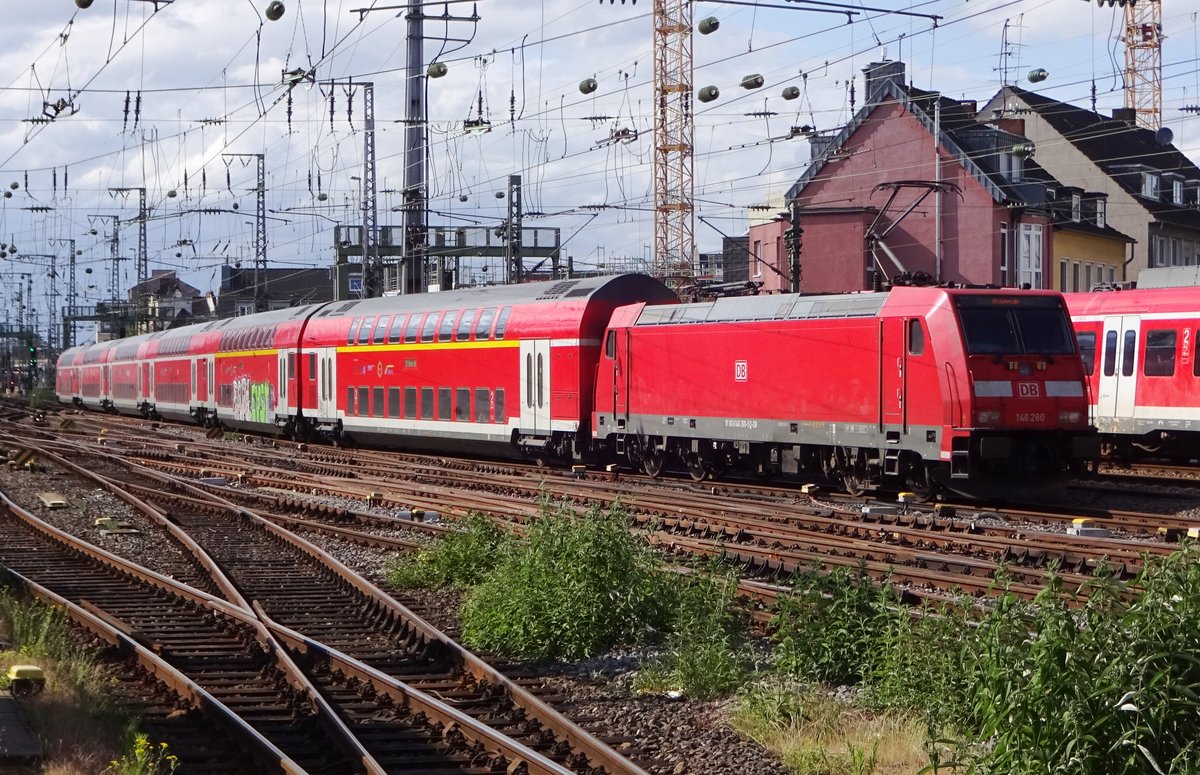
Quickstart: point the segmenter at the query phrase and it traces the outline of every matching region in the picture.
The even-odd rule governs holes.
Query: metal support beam
[[[522,176],[513,174],[508,177],[508,194],[507,217],[505,224],[506,246],[506,269],[507,273],[506,282],[512,284],[523,283],[524,271],[522,249],[522,220],[523,216],[522,197]]]
[[[252,158],[256,160],[256,184],[253,190],[256,196],[256,211],[254,245],[255,249],[254,279],[255,285],[255,312],[266,311],[268,304],[266,214],[265,189],[265,155],[261,153],[227,153],[222,156],[230,157]]]

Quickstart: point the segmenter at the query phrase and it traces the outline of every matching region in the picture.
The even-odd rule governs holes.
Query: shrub
[[[683,585],[672,608],[666,654],[659,661],[645,669],[639,677],[637,688],[658,691],[673,689],[695,697],[710,698],[738,687],[747,671],[741,649],[745,626],[744,620],[735,606],[737,575],[727,572],[723,574],[696,574],[678,579]]]
[[[462,529],[447,533],[434,543],[390,565],[387,571],[387,580],[393,585],[400,588],[451,586],[468,587],[476,585],[499,564],[510,537],[492,520],[473,513],[461,522]]]
[[[472,646],[522,658],[581,658],[597,654],[616,644],[641,642],[650,628],[661,628],[664,619],[663,584],[657,561],[641,541],[629,533],[625,512],[617,506],[605,514],[595,509],[578,518],[564,509],[556,512],[547,506],[541,516],[531,523],[527,541],[509,545],[497,567],[467,596],[462,615],[464,641]]]

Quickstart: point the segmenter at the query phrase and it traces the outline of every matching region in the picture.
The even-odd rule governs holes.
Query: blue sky
[[[362,137],[360,102],[347,117],[347,93],[337,88],[330,123],[328,90],[310,84],[291,90],[290,120],[282,70],[314,67],[318,79],[372,80],[375,84],[379,189],[384,192],[402,187],[405,21],[394,9],[355,14],[371,0],[287,0],[282,20],[263,23],[266,0],[176,0],[155,12],[151,1],[97,0],[85,11],[68,0],[8,0],[0,56],[0,184],[14,195],[0,200],[0,242],[16,244],[19,253],[0,261],[6,307],[12,315],[12,272],[33,272],[43,317],[46,261],[26,254],[66,251],[51,240],[77,239],[81,304],[107,296],[108,248],[93,213],[136,215],[136,199],[109,193],[109,187],[146,186],[152,217],[148,238],[151,268],[173,268],[201,290],[215,289],[221,263],[253,260],[253,168],[222,153],[266,154],[269,258],[273,266],[316,266],[331,263],[334,223],[358,224]],[[983,103],[1007,79],[1064,101],[1090,107],[1093,81],[1100,111],[1121,106],[1121,11],[1078,0],[876,0],[853,5],[941,16],[936,26],[927,18],[861,10],[853,16],[800,11],[785,0],[766,0],[763,7],[697,1],[693,18],[717,17],[719,31],[694,37],[695,88],[717,85],[721,98],[696,107],[694,144],[698,248],[716,249],[721,233],[743,234],[751,206],[772,202],[801,173],[809,151],[803,138],[785,139],[794,125],[833,131],[851,115],[849,85],[852,79],[861,105],[861,68],[882,55],[906,61],[912,85]],[[525,179],[524,209],[546,213],[525,225],[561,228],[567,252],[582,266],[645,258],[652,243],[652,0],[629,4],[576,0],[478,0],[479,24],[427,22],[426,34],[471,39],[446,45],[447,76],[429,83],[431,225],[498,224],[506,203],[495,196],[514,172]],[[1197,34],[1200,0],[1164,0],[1164,117],[1182,151],[1200,159],[1196,115],[1178,108],[1200,104]],[[51,123],[32,123],[50,102],[83,90]],[[399,223],[397,194],[379,193],[380,223]],[[470,15],[471,4],[430,5],[428,14]],[[751,72],[764,76],[764,88],[747,92],[738,83]],[[1034,67],[1049,70],[1049,80],[1033,86],[1024,77]],[[467,132],[463,121],[490,121],[491,132]],[[576,86],[584,78],[596,78],[598,89],[585,97]],[[125,228],[122,254],[133,255],[135,233]],[[441,43],[426,42],[425,61],[437,57]],[[781,99],[786,86],[801,88],[799,100]],[[122,285],[132,284],[132,262],[124,263]]]

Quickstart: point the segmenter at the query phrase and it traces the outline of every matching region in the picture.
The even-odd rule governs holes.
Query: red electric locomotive
[[[1057,293],[898,287],[888,292],[831,296],[761,296],[673,306],[635,305],[616,311],[600,362],[593,432],[597,441],[653,475],[671,460],[682,462],[697,480],[733,465],[751,468],[762,474],[822,472],[852,492],[888,486],[928,493],[938,486],[975,496],[1009,493],[1057,480],[1073,464],[1081,464],[1097,453],[1095,431],[1088,427],[1082,368],[1062,299]]]
[[[1067,294],[1066,298],[1080,346],[1089,383],[1092,418],[1102,437],[1105,455],[1123,458],[1161,456],[1183,461],[1200,456],[1200,361],[1194,352],[1196,335],[1200,330],[1200,304],[1194,287],[1125,290],[1113,292]]]

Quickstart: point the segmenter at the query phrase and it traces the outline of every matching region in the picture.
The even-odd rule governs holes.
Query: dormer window
[[[1077,223],[1081,221],[1082,207],[1082,197],[1078,194],[1073,194],[1071,198],[1071,217],[1072,221]]]
[[[1095,221],[1098,228],[1106,228],[1106,199],[1102,198],[1098,198],[1096,201]]]
[[[1010,182],[1021,182],[1023,178],[1023,165],[1024,157],[1016,153],[1006,152],[1000,152],[1000,174]]]
[[[1145,172],[1142,176],[1142,186],[1141,195],[1146,198],[1159,199],[1159,191],[1160,179],[1157,173]]]
[[[1172,185],[1172,202],[1177,205],[1184,205],[1184,183],[1182,179],[1174,179]]]

